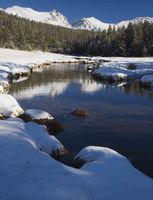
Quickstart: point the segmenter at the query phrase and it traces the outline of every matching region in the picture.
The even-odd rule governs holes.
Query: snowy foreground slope
[[[9,200],[32,200],[36,198],[39,200],[45,199],[47,200],[51,199],[60,200],[79,200],[77,199],[86,200],[111,200],[115,199],[122,200],[137,200],[135,199],[144,200],[152,200],[153,192],[153,180],[145,176],[134,168],[127,159],[111,149],[100,147],[88,147],[84,149],[76,156],[76,160],[81,159],[87,162],[81,169],[75,169],[64,165],[56,161],[49,156],[48,152],[49,147],[54,149],[58,148],[58,143],[54,138],[50,138],[43,131],[41,127],[32,123],[25,123],[18,119],[8,119],[10,120],[0,121],[0,169],[0,179],[4,181],[0,181],[0,199]],[[48,137],[48,139],[44,140],[40,137]],[[43,146],[42,151],[39,150],[40,145]],[[33,135],[36,131],[38,133]]]

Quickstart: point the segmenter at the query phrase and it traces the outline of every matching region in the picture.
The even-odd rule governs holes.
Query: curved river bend
[[[60,122],[64,124],[65,130],[57,135],[56,136],[73,155],[78,152],[84,147],[90,145],[106,146],[111,148],[126,156],[141,171],[153,178],[153,98],[153,92],[146,91],[140,88],[138,84],[136,83],[123,86],[112,86],[97,82],[92,78],[91,74],[87,72],[86,65],[62,64],[56,64],[49,66],[42,71],[33,72],[28,79],[17,83],[13,83],[10,93],[12,95],[17,99],[24,109],[32,108],[45,110],[57,118]],[[89,116],[85,118],[77,118],[68,114],[78,108],[84,108],[90,112]]]

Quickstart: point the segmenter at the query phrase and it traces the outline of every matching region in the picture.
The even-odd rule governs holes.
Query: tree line
[[[70,54],[74,55],[97,56],[126,56],[153,56],[153,24],[146,21],[143,23],[135,24],[129,23],[128,27],[121,27],[117,28],[109,26],[108,30],[94,32],[96,31],[79,30],[75,30],[67,28],[31,21],[11,15],[9,15],[2,11],[0,11],[0,47],[16,49],[27,50],[39,50],[60,53]]]

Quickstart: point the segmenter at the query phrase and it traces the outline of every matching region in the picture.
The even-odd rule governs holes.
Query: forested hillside
[[[117,29],[110,27],[107,31],[103,31],[95,32],[83,30],[76,30],[35,22],[20,18],[16,16],[6,14],[2,11],[0,11],[0,47],[10,48],[14,49],[33,50],[40,50],[54,52],[69,54],[80,55],[105,56],[153,56],[153,23],[146,22],[138,24],[129,24],[127,28],[122,27]]]

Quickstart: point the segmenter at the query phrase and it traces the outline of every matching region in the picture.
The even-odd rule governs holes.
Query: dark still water
[[[64,124],[65,130],[57,135],[57,138],[63,143],[66,148],[75,154],[80,151],[83,147],[90,145],[96,145],[109,147],[117,151],[130,159],[133,164],[141,171],[153,178],[153,93],[139,88],[139,85],[136,83],[123,86],[111,86],[96,82],[87,71],[85,65],[59,64],[49,66],[41,72],[35,72],[28,78],[30,79],[18,83],[14,83],[10,93],[17,99],[24,109],[32,108],[45,110],[57,118],[57,120]],[[78,108],[82,108],[89,111],[90,115],[85,118],[78,118],[68,114]]]

